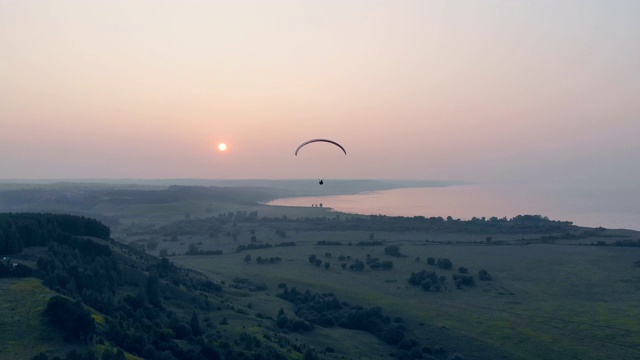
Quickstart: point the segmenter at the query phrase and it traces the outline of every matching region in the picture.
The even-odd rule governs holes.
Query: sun
[[[217,147],[219,151],[223,152],[227,150],[227,145],[224,143],[219,143]]]

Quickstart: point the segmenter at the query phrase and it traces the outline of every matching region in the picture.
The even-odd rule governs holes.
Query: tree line
[[[52,241],[65,242],[71,241],[71,237],[83,236],[100,238],[106,240],[110,238],[110,229],[97,220],[80,216],[61,214],[27,213],[0,213],[0,254],[5,255],[15,254],[28,247],[39,246],[47,246]]]

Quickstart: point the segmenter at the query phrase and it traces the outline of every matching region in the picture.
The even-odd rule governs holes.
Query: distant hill
[[[26,189],[53,189],[60,190],[64,189],[87,190],[93,189],[130,190],[158,190],[165,189],[173,185],[182,186],[217,187],[248,188],[265,189],[277,197],[292,196],[304,196],[354,194],[362,192],[402,188],[441,187],[465,184],[464,182],[458,181],[428,180],[387,180],[365,179],[325,179],[325,185],[319,186],[315,179],[169,179],[80,179],[78,180],[0,180],[0,191]]]
[[[315,195],[355,194],[362,192],[407,187],[430,187],[455,185],[455,182],[431,181],[329,180],[322,187],[314,180],[129,180],[115,180],[110,183],[89,182],[85,183],[65,182],[47,182],[43,180],[24,183],[0,182],[0,211],[9,212],[46,212],[72,214],[96,218],[115,230],[124,222],[147,223],[169,222],[177,220],[176,215],[190,217],[207,217],[223,213],[241,211],[253,211],[258,207],[265,208],[260,204],[279,198]]]

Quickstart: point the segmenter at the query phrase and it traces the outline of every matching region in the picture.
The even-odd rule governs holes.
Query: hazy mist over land
[[[633,1],[529,2],[475,1],[348,1],[344,2],[180,1],[0,1],[0,179],[172,178],[263,179],[301,178],[418,179],[507,182],[542,182],[556,186],[578,186],[588,189],[633,188],[640,180],[638,135],[640,131],[640,47],[640,3]],[[346,156],[315,146],[296,158],[292,152],[300,142],[319,136],[339,140],[350,153]],[[229,144],[224,154],[215,149],[220,141]]]
[[[281,360],[392,359],[483,360],[506,359],[639,359],[640,277],[640,1],[343,0],[0,0],[0,358],[5,359],[260,359]]]

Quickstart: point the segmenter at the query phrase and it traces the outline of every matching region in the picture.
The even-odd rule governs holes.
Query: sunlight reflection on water
[[[431,217],[435,216],[459,218],[464,220],[474,217],[511,217],[523,214],[542,215],[554,220],[572,221],[577,225],[640,230],[640,194],[636,192],[610,191],[604,192],[585,189],[574,189],[568,190],[519,185],[462,185],[458,186],[422,188],[408,188],[368,192],[355,195],[319,196],[278,199],[268,203],[269,205],[292,206],[310,206],[321,203],[326,207],[342,212],[360,214],[382,214],[392,216],[420,216]]]

